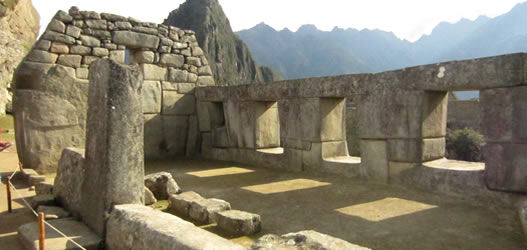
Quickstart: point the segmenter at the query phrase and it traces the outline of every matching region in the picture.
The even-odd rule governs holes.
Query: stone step
[[[83,247],[89,250],[103,249],[102,239],[100,238],[84,224],[73,219],[67,218],[69,219],[60,219],[48,221],[51,225],[58,229]],[[37,222],[33,222],[20,226],[18,229],[18,237],[24,249],[31,250],[35,250],[39,249],[39,234]],[[47,224],[45,229],[46,233],[45,248],[46,250],[79,249],[76,245],[62,236],[50,227]]]

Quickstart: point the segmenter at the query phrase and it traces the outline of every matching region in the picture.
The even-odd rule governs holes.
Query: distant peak
[[[298,30],[296,31],[299,33],[306,33],[317,32],[319,31],[317,27],[313,24],[305,24],[301,26],[300,26]]]
[[[277,31],[272,27],[263,22],[261,22],[259,23],[255,26],[252,28],[250,29],[254,29],[262,31],[266,30],[271,31]]]

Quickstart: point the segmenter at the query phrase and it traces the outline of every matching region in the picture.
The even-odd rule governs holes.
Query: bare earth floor
[[[171,172],[183,191],[195,191],[208,198],[219,198],[230,202],[233,208],[262,215],[263,231],[257,235],[250,237],[234,238],[221,233],[213,224],[202,227],[247,246],[255,239],[267,233],[281,234],[311,229],[350,241],[349,242],[374,249],[527,249],[527,245],[515,211],[511,209],[490,209],[458,199],[397,187],[365,183],[360,181],[336,177],[318,176],[253,167],[223,162],[201,160],[151,161],[146,166],[146,173],[165,171]],[[166,206],[166,202],[159,202],[159,206]]]

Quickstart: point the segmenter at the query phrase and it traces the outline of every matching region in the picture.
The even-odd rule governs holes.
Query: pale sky
[[[378,29],[394,32],[399,38],[414,41],[424,34],[429,34],[436,25],[443,20],[452,23],[459,21],[462,17],[473,20],[482,15],[493,17],[509,12],[516,4],[527,0],[389,0],[273,0],[219,0],[229,20],[234,31],[250,28],[263,21],[277,30],[285,28],[295,31],[303,24],[313,24],[322,30],[330,30],[337,26],[341,28],[370,29]],[[185,0],[150,0],[146,1],[102,0],[32,0],[41,17],[41,33],[50,20],[59,9],[67,11],[70,6],[77,6],[82,10],[90,10],[118,14],[124,16],[131,16],[140,20],[161,23],[171,10],[176,9]]]

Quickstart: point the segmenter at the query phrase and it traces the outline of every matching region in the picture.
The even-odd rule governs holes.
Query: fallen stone
[[[359,250],[363,250],[370,249],[364,247],[353,244],[338,238],[334,237],[311,230],[307,230],[283,235],[281,236],[289,242],[292,238],[296,242],[305,242],[309,244],[319,245],[321,247],[319,249],[342,249]]]
[[[211,198],[211,199],[194,200],[191,204],[189,210],[189,217],[194,220],[200,223],[206,224],[215,223],[216,221],[216,213],[221,211],[230,210],[231,208],[230,203],[222,200],[218,199]]]
[[[259,238],[249,249],[252,250],[272,250],[279,249],[283,250],[308,249],[325,249],[319,244],[311,242],[307,242],[301,239],[300,238],[298,242],[293,239],[286,239],[277,235],[273,234],[268,234]]]
[[[103,246],[101,238],[96,235],[84,224],[70,218],[53,220],[48,222],[53,226],[60,229],[65,234],[73,237],[75,241],[86,249],[94,250],[97,249],[102,249]],[[30,249],[35,250],[39,249],[39,232],[37,222],[32,222],[18,227],[18,237],[24,249]],[[46,224],[45,233],[46,231],[46,238],[45,243],[46,249],[79,249],[77,246],[70,242]]]
[[[84,149],[78,148],[65,148],[62,152],[60,160],[59,159],[57,174],[54,181],[53,193],[56,197],[58,203],[72,213],[76,217],[80,216],[82,208],[82,186],[84,179],[83,175],[85,166]]]
[[[36,195],[46,195],[53,194],[53,184],[49,182],[42,182],[35,184],[35,189]]]
[[[145,176],[144,181],[145,186],[151,191],[158,200],[167,200],[170,194],[177,194],[181,192],[181,190],[175,181],[170,173],[166,172],[160,172]]]
[[[239,245],[221,237],[197,227],[191,223],[170,214],[159,211],[146,206],[138,205],[119,205],[114,207],[109,217],[107,225],[106,243],[107,249],[219,249],[223,249],[227,250],[234,249],[244,249]]]
[[[144,189],[145,201],[145,205],[151,205],[157,202],[157,200],[152,192],[145,186]]]
[[[200,195],[197,193],[192,191],[188,191],[177,195],[170,195],[169,198],[169,203],[168,210],[173,213],[179,215],[189,217],[189,213],[190,207],[192,203],[193,202],[197,200],[203,200],[204,198]]]
[[[39,213],[43,213],[45,217],[45,220],[58,219],[60,219],[65,218],[70,216],[70,213],[62,208],[60,207],[54,206],[50,206],[42,205],[37,208],[37,212]]]
[[[55,196],[53,195],[49,195],[49,194],[47,195],[38,195],[33,197],[31,201],[31,205],[33,209],[37,209],[36,208],[43,205],[52,206],[56,205],[55,200]]]
[[[28,181],[29,186],[34,186],[39,183],[44,182],[46,181],[46,177],[42,175],[32,175],[30,176],[29,177],[29,183]]]
[[[257,233],[261,230],[261,220],[259,215],[242,211],[236,210],[225,210],[227,211],[216,212],[216,220],[219,227],[229,233],[236,235],[251,235]]]

